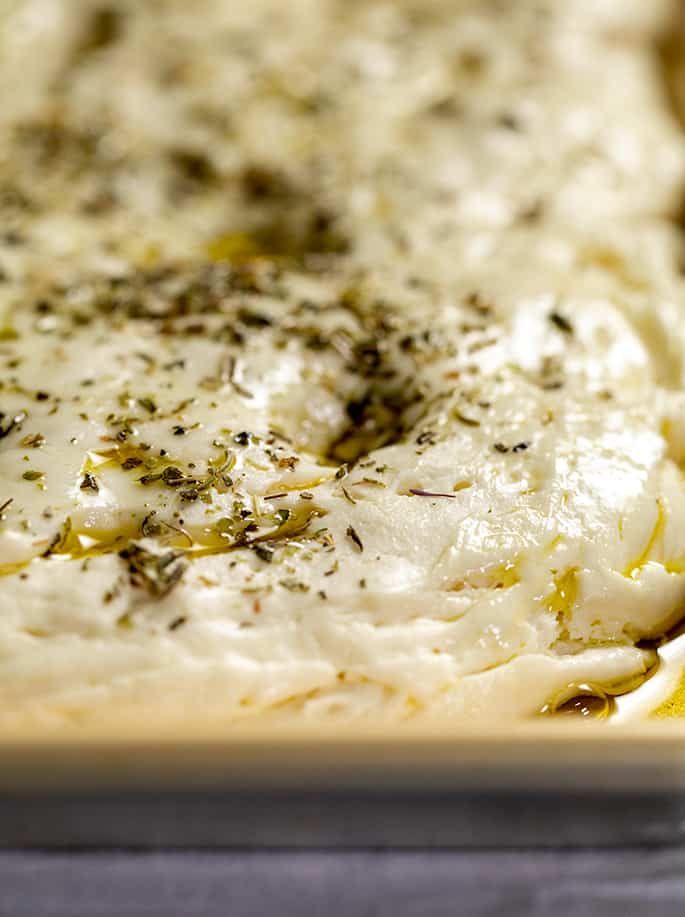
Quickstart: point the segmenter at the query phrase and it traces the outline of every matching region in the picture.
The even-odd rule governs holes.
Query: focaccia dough
[[[0,721],[93,722],[107,710],[148,711],[150,716],[381,718],[529,715],[581,684],[615,691],[639,681],[655,660],[642,641],[662,635],[682,616],[685,585],[684,293],[677,216],[685,167],[685,145],[666,88],[657,39],[672,13],[668,3],[294,0],[119,2],[11,0],[2,4],[0,148]]]

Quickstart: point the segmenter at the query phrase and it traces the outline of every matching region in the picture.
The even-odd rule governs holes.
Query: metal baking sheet
[[[6,848],[159,848],[390,847],[405,848],[446,847],[477,848],[650,846],[681,845],[685,842],[685,795],[629,793],[631,794],[500,792],[362,791],[230,790],[209,792],[145,792],[6,796],[0,800],[0,847]]]

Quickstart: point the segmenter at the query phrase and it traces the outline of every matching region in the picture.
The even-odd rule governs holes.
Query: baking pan
[[[685,839],[685,726],[678,721],[650,722],[627,726],[571,721],[541,720],[504,729],[494,726],[478,730],[436,725],[396,727],[384,732],[373,728],[309,729],[302,724],[266,730],[231,727],[221,733],[197,724],[162,728],[105,724],[86,735],[35,736],[5,735],[1,741],[0,847],[138,847],[469,846],[680,845]]]

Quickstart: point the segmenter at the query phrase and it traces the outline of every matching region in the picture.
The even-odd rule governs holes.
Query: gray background
[[[347,851],[87,852],[0,852],[0,917],[252,917],[405,917],[433,917],[452,914],[473,917],[601,917],[685,917],[685,848],[603,850],[433,851]]]

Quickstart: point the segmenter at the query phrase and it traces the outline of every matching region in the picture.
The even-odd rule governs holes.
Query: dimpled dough
[[[1,32],[0,191],[0,722],[90,723],[113,711],[153,717],[368,719],[524,717],[588,682],[610,691],[639,681],[655,660],[642,641],[662,635],[681,618],[685,594],[684,353],[681,239],[675,224],[685,166],[685,147],[656,44],[673,11],[666,3],[578,2],[275,0],[98,4],[79,0],[4,0]]]

